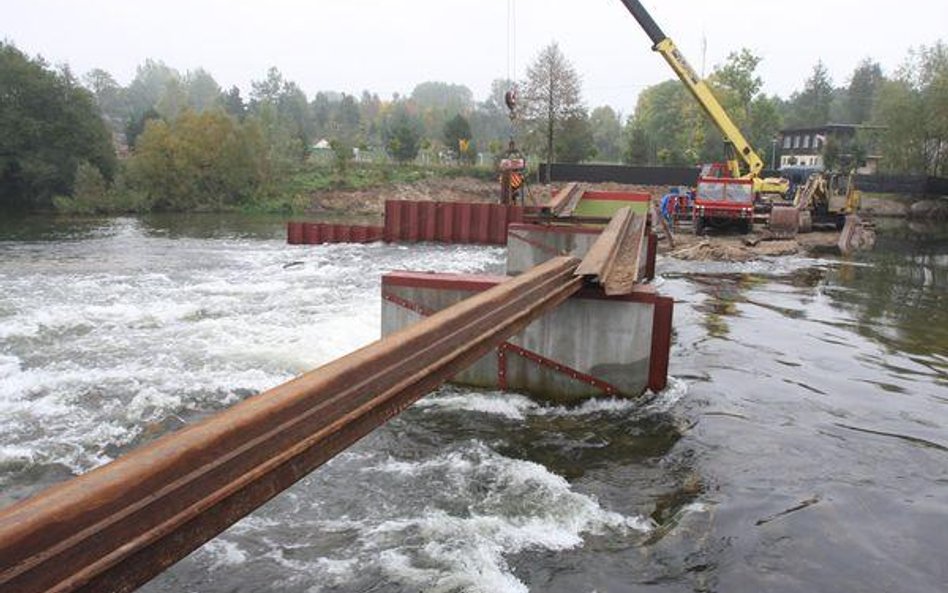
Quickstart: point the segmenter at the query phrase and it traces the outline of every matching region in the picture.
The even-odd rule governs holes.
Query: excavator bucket
[[[872,225],[865,223],[857,214],[848,214],[837,244],[840,251],[844,255],[861,250],[869,250],[874,246],[875,240],[875,231]]]
[[[769,230],[774,237],[784,239],[794,238],[800,230],[800,212],[797,208],[788,206],[774,206],[770,212],[769,223]]]

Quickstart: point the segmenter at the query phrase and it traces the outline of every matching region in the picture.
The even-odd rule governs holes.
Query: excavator
[[[763,198],[785,200],[789,190],[789,181],[782,178],[761,178],[765,164],[715,97],[706,82],[700,78],[671,39],[664,33],[641,3],[637,0],[621,0],[653,42],[653,50],[660,53],[725,139],[725,162],[704,165],[698,178],[692,214],[695,234],[702,234],[707,226],[726,221],[737,221],[743,233],[752,231],[755,203]]]

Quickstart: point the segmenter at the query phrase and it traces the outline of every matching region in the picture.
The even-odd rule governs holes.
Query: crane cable
[[[508,82],[514,82],[516,74],[516,0],[508,0],[507,5],[507,78]]]
[[[516,79],[517,73],[516,50],[516,0],[507,0],[507,83],[509,87],[505,94],[504,99],[509,111],[510,127],[510,138],[512,142],[516,133],[515,129],[517,94],[517,84]]]

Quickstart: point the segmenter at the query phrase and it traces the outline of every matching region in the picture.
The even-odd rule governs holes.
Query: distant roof
[[[822,126],[816,126],[796,128],[789,128],[780,130],[780,133],[785,135],[799,133],[804,133],[821,132],[831,130],[838,130],[851,129],[856,130],[860,129],[881,130],[886,129],[886,126],[865,124],[829,123]]]

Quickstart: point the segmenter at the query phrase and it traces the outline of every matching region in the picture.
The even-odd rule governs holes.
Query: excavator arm
[[[743,176],[757,179],[764,167],[764,163],[715,97],[706,82],[700,78],[675,45],[664,33],[644,7],[638,0],[621,0],[648,35],[653,43],[653,50],[659,52],[696,100],[704,112],[719,130],[727,142],[731,144],[739,157],[744,161],[748,170]],[[739,171],[732,171],[733,176],[737,177],[741,176]]]

